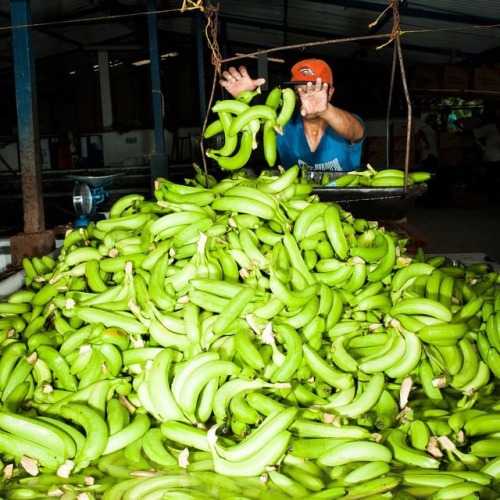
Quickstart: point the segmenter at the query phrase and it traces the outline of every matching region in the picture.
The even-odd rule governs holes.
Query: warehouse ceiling
[[[265,53],[270,58],[286,58],[289,51],[351,61],[390,64],[394,53],[389,37],[396,25],[399,29],[404,65],[454,65],[470,67],[497,66],[500,62],[500,2],[496,0],[481,0],[475,3],[468,0],[399,0],[397,10],[392,9],[392,0],[222,0],[218,3],[199,0],[75,0],[33,0],[31,4],[34,52],[36,60],[37,79],[54,78],[54,74],[73,71],[101,49],[109,49],[113,61],[118,64],[136,61],[148,56],[148,5],[157,12],[160,49],[163,53],[172,53],[193,57],[201,46],[224,59],[243,53]],[[13,78],[12,34],[10,3],[24,0],[0,0],[0,84],[5,85]]]

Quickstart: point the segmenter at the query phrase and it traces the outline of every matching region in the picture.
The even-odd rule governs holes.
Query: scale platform
[[[67,178],[72,179],[75,183],[73,194],[73,206],[78,217],[74,224],[75,227],[85,227],[92,221],[97,221],[105,218],[105,214],[97,212],[97,206],[105,201],[109,194],[105,188],[111,184],[118,177],[125,174],[123,172],[114,174],[101,176],[87,175],[67,175]]]
[[[88,184],[91,188],[100,188],[105,187],[111,184],[116,178],[121,176],[125,174],[124,172],[120,173],[102,176],[80,175],[67,175],[66,177],[73,180],[77,182]]]
[[[372,220],[394,221],[404,219],[411,210],[416,200],[428,190],[428,184],[424,182],[408,186],[406,192],[403,187],[375,187],[367,186],[343,187],[325,186],[321,185],[322,171],[308,171],[307,175],[309,180],[316,183],[312,193],[317,195],[321,201],[334,202],[340,205],[346,210],[352,213],[354,217]],[[339,177],[345,175],[345,172],[328,172],[329,180],[333,181]]]

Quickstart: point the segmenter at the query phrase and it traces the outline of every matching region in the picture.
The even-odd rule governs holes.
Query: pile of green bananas
[[[252,99],[261,91],[246,91],[239,94],[235,100],[229,99],[218,101],[210,110],[219,117],[207,126],[203,134],[204,138],[208,139],[222,133],[224,137],[223,144],[220,149],[207,149],[206,155],[215,160],[223,170],[232,171],[240,169],[248,163],[254,150],[258,148],[258,139],[262,140],[264,157],[269,166],[273,167],[277,161],[276,134],[283,134],[283,128],[290,119],[293,113],[296,101],[295,94],[292,88],[285,88],[275,87],[268,95],[263,104],[251,104]]]
[[[405,184],[405,172],[399,169],[389,168],[377,171],[372,166],[368,165],[366,170],[358,171],[350,171],[332,181],[326,172],[322,175],[320,184],[323,186],[327,185],[334,187],[403,187]],[[431,173],[423,171],[409,171],[406,181],[408,186],[427,181],[431,179]]]
[[[276,175],[264,172],[252,180],[237,172],[219,182],[207,179],[181,184],[158,178],[153,200],[126,194],[111,207],[108,219],[68,232],[57,257],[24,258],[25,285],[0,303],[0,496],[10,499],[59,497],[69,499],[237,498],[241,499],[398,498],[411,499],[498,498],[500,491],[500,410],[498,384],[500,373],[500,276],[485,263],[453,266],[445,256],[406,255],[404,240],[374,222],[355,217],[333,202],[321,202],[297,166]]]

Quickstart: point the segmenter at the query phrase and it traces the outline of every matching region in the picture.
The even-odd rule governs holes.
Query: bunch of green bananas
[[[358,171],[351,171],[331,181],[326,171],[322,176],[320,184],[324,186],[326,185],[336,187],[403,187],[405,184],[405,172],[399,169],[389,168],[377,171],[369,165],[366,170]],[[406,177],[406,182],[408,186],[427,181],[431,179],[431,173],[423,171],[410,171]]]
[[[269,166],[273,167],[277,161],[276,133],[283,134],[283,128],[290,119],[293,113],[295,105],[295,94],[293,89],[276,87],[268,94],[265,103],[252,105],[251,101],[260,91],[248,91],[240,93],[235,100],[228,99],[219,101],[210,110],[218,115],[218,119],[210,123],[206,128],[203,135],[206,140],[222,132],[224,136],[223,146],[219,149],[207,149],[206,155],[215,160],[223,170],[234,171],[242,168],[249,162],[252,153],[258,146],[258,138],[262,140],[264,157]]]
[[[200,177],[183,185],[157,178],[154,199],[128,194],[111,206],[109,218],[67,233],[58,258],[24,258],[25,286],[0,303],[0,448],[3,472],[0,489],[6,498],[42,498],[56,493],[106,499],[153,498],[366,498],[389,494],[409,498],[498,498],[500,487],[500,408],[498,401],[500,342],[500,275],[484,263],[461,266],[451,265],[445,256],[406,255],[403,240],[375,222],[354,217],[335,203],[320,201],[298,166],[276,174],[264,172],[252,180],[237,172],[217,183]]]

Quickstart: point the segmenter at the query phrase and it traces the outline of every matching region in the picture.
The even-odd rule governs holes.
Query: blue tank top
[[[330,171],[344,171],[359,170],[362,150],[363,140],[352,144],[341,136],[330,127],[326,128],[317,149],[312,153],[305,135],[302,117],[296,112],[284,128],[283,135],[277,135],[277,147],[282,166],[287,169],[296,164],[309,170]]]

